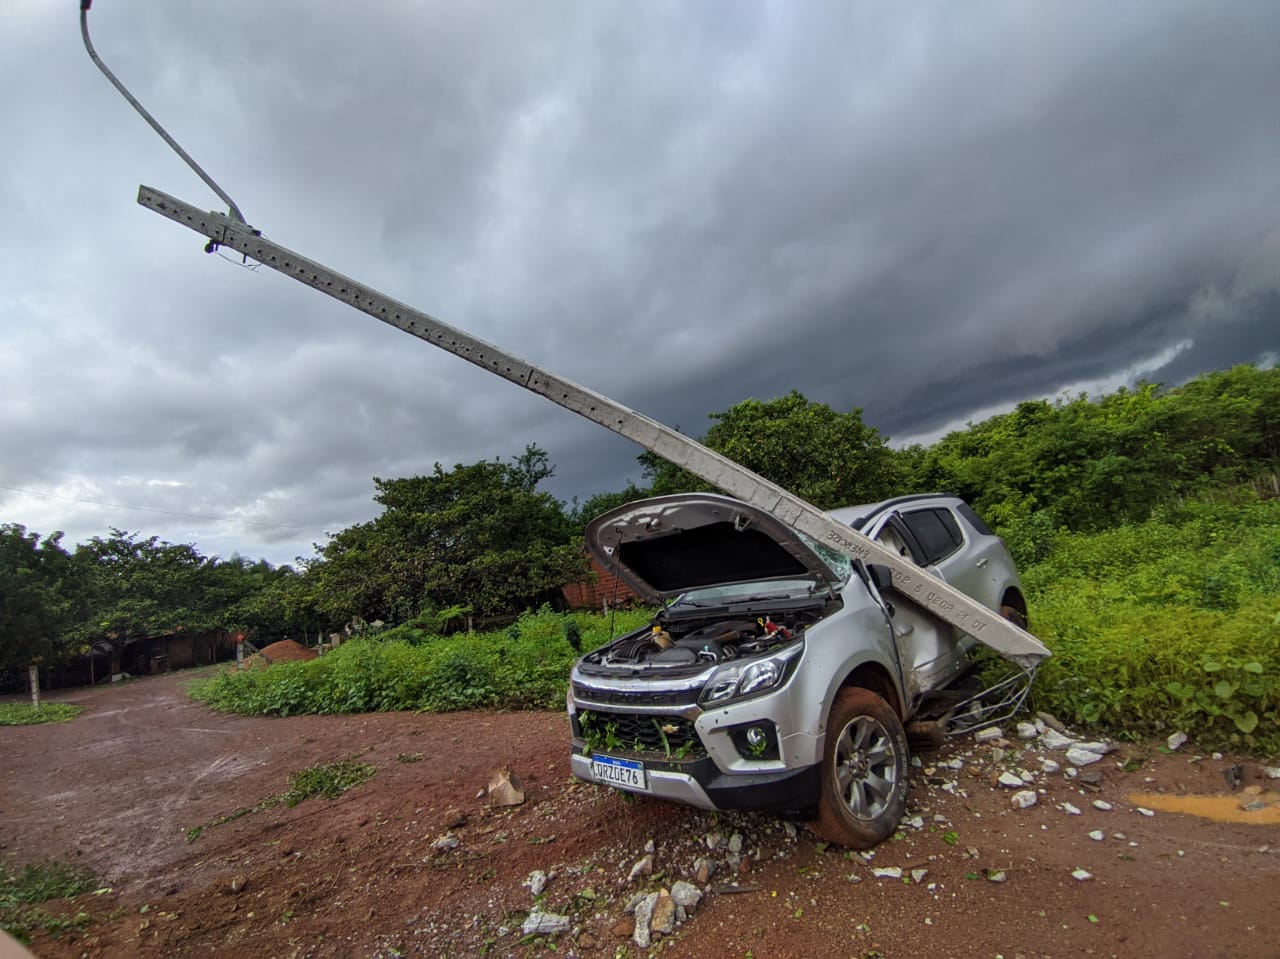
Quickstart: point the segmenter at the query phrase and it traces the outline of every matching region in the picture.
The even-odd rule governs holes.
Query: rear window
[[[925,509],[902,514],[902,519],[920,544],[927,565],[934,564],[954,552],[964,541],[956,521],[947,509]]]

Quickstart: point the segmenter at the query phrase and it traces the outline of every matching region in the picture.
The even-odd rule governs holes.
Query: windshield
[[[686,591],[672,600],[671,607],[709,607],[731,605],[753,600],[798,598],[811,595],[816,587],[815,581],[809,578],[797,579],[767,580],[720,585]]]

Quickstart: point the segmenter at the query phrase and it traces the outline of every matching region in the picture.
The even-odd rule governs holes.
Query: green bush
[[[441,636],[428,634],[415,624],[408,624],[367,639],[352,639],[323,657],[307,662],[282,662],[265,669],[220,672],[211,679],[191,686],[191,696],[217,709],[250,714],[280,715],[398,710],[448,711],[476,708],[558,708],[563,705],[570,668],[577,654],[567,638],[576,632],[586,649],[601,645],[613,635],[640,627],[653,615],[649,610],[618,611],[613,617],[581,612],[561,614],[546,608],[522,615],[513,628],[486,633]]]
[[[1061,533],[1049,558],[1023,572],[1036,633],[1054,653],[1040,671],[1034,693],[1036,705],[1073,722],[1136,736],[1183,730],[1206,745],[1230,745],[1273,754],[1280,745],[1280,501],[1227,503],[1199,500],[1160,510],[1148,521],[1093,534]]]

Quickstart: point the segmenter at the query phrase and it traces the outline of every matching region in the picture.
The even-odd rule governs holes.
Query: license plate
[[[630,790],[648,791],[647,775],[643,763],[619,758],[598,755],[592,757],[591,764],[592,775],[596,780]]]

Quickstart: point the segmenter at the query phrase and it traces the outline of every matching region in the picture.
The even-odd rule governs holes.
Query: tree
[[[398,623],[438,607],[469,606],[480,616],[506,616],[537,604],[584,571],[583,561],[572,541],[573,529],[559,502],[536,487],[555,472],[545,452],[532,444],[509,464],[498,460],[455,466],[447,472],[438,462],[431,475],[397,479],[375,478],[376,499],[385,509],[376,519],[335,534],[321,549],[320,561],[311,567],[328,613],[340,622],[353,616]]]
[[[23,667],[54,662],[73,653],[65,631],[77,610],[80,587],[77,571],[71,557],[60,545],[61,532],[43,539],[36,533],[29,533],[22,525],[0,524],[0,673]]]
[[[794,390],[783,397],[768,401],[748,399],[723,412],[710,415],[714,422],[702,443],[823,510],[884,499],[900,491],[901,473],[894,455],[876,429],[863,422],[860,408],[841,413]],[[650,452],[639,456],[654,494],[709,488],[704,482]]]
[[[153,537],[139,540],[138,534],[112,529],[110,538],[96,537],[78,547],[74,558],[83,566],[91,610],[76,630],[82,638],[104,643],[112,649],[112,671],[119,671],[121,653],[127,645],[138,640],[179,632],[206,632],[228,626],[228,603],[235,601],[240,591],[226,588],[227,575],[218,582],[218,563],[207,559],[189,544],[172,544]],[[229,565],[242,570],[241,560]]]

